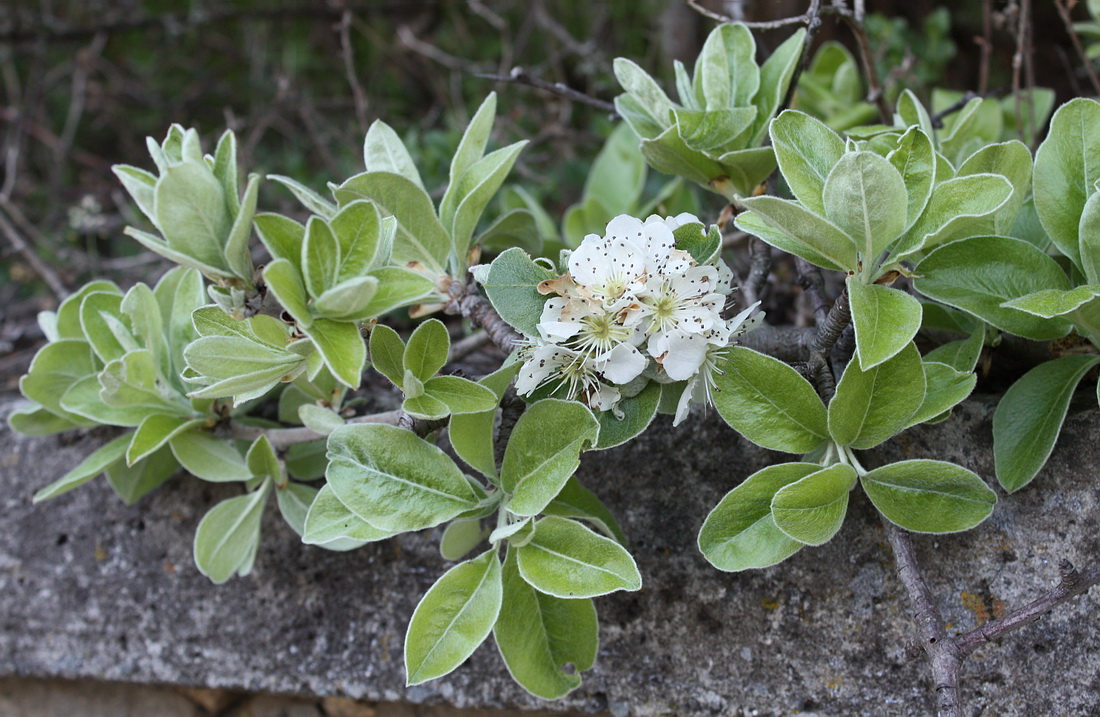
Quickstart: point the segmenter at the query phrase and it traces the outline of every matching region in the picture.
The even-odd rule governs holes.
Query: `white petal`
[[[648,362],[646,358],[633,345],[623,343],[618,345],[605,355],[602,360],[601,373],[609,380],[617,384],[625,384],[632,380],[642,373]]]
[[[667,351],[661,359],[661,364],[668,376],[675,380],[685,380],[696,374],[706,358],[708,343],[701,335],[676,332],[671,334],[667,338]]]
[[[679,425],[689,414],[695,387],[695,385],[698,381],[698,375],[689,380],[680,396],[673,422],[674,427]]]
[[[599,383],[597,390],[589,395],[587,402],[590,407],[601,411],[612,410],[619,401],[621,397],[619,390],[605,384]]]

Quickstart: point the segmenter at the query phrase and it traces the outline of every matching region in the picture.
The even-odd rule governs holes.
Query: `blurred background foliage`
[[[517,65],[531,75],[609,101],[619,92],[610,68],[615,56],[630,56],[671,88],[671,59],[693,60],[712,22],[678,1],[638,0],[629,3],[577,0],[8,0],[0,4],[0,253],[0,374],[15,350],[35,340],[32,316],[94,275],[126,283],[154,279],[166,267],[120,233],[124,225],[143,225],[108,169],[117,162],[148,166],[145,137],[162,138],[171,122],[197,127],[209,144],[226,127],[237,131],[245,170],[290,175],[318,190],[362,170],[362,140],[369,123],[380,117],[394,127],[410,146],[430,191],[440,197],[451,154],[472,111],[493,88],[501,93],[495,145],[531,139],[512,175],[559,227],[567,208],[581,200],[590,165],[616,123],[607,112],[523,85],[501,83],[479,75],[506,75]],[[959,89],[996,88],[1010,82],[1015,0],[970,0],[952,3],[870,1],[868,25],[879,72],[891,95],[909,86],[926,98],[933,85]],[[1035,74],[1058,91],[1060,102],[1076,93],[1064,28],[1049,2],[1034,6]],[[802,14],[805,0],[729,1],[701,3],[755,21]],[[267,182],[260,207],[292,214],[302,210],[284,189]],[[816,39],[853,45],[842,24],[827,20]],[[53,269],[60,286],[45,286],[27,255],[32,252]],[[653,200],[667,184],[668,178],[650,171],[642,199]],[[850,106],[862,90],[857,83],[824,100],[827,110],[829,101]],[[758,34],[765,53],[792,29]],[[983,36],[991,38],[989,76],[980,78]],[[704,218],[714,221],[720,208],[707,201],[700,206]]]

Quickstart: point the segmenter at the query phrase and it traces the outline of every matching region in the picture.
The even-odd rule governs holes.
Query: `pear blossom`
[[[733,274],[722,261],[700,266],[690,251],[677,247],[675,232],[688,225],[703,225],[694,215],[684,213],[673,217],[651,216],[644,220],[622,214],[609,222],[603,236],[590,233],[568,258],[566,274],[540,283],[538,291],[548,296],[537,324],[537,333],[520,352],[524,362],[516,382],[516,391],[525,396],[545,387],[601,411],[611,410],[620,417],[621,387],[642,377],[663,382],[686,382],[674,419],[677,424],[686,416],[692,403],[710,404],[729,344],[761,320],[755,304],[731,319],[723,316],[733,289]]]

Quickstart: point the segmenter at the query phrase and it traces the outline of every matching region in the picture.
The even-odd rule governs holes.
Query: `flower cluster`
[[[673,217],[650,216],[645,222],[623,214],[610,222],[603,237],[591,233],[568,258],[568,273],[539,285],[540,292],[554,295],[546,301],[538,326],[539,333],[523,351],[524,364],[516,381],[517,392],[526,396],[547,385],[598,410],[615,410],[619,400],[640,390],[650,378],[663,383],[687,381],[677,408],[675,424],[683,420],[692,402],[710,403],[721,356],[734,339],[757,325],[763,315],[752,306],[730,319],[722,318],[732,287],[733,274],[720,259],[716,265],[699,265],[688,251],[677,248],[674,230],[702,223],[689,213]]]

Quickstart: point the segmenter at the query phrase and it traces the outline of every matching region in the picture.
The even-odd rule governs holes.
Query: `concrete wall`
[[[403,536],[341,555],[302,545],[270,505],[255,574],[215,587],[197,572],[190,557],[194,527],[213,503],[240,490],[179,476],[133,507],[124,506],[101,479],[48,503],[31,506],[30,495],[74,465],[103,438],[68,436],[28,439],[0,429],[0,675],[102,680],[478,708],[545,709],[623,715],[926,715],[932,707],[930,680],[924,657],[907,660],[905,646],[915,633],[879,519],[857,489],[844,528],[827,546],[804,550],[779,566],[749,574],[722,574],[709,566],[695,548],[695,535],[709,508],[744,477],[779,457],[745,442],[711,413],[673,429],[662,420],[640,439],[616,450],[584,456],[579,476],[619,517],[646,582],[642,592],[600,598],[600,658],[580,689],[556,704],[538,701],[513,684],[490,641],[451,677],[405,689],[401,639],[418,598],[449,565],[437,553],[438,531]],[[1002,500],[990,521],[966,534],[914,538],[928,580],[955,630],[965,631],[987,616],[1025,603],[1053,584],[1061,557],[1083,566],[1100,558],[1100,413],[1093,409],[1071,415],[1049,466],[1032,486]],[[963,693],[973,715],[1100,714],[1100,632],[1095,615],[1100,596],[1094,591],[998,645],[983,646],[963,668]],[[989,402],[968,402],[946,423],[909,432],[884,450],[864,454],[868,468],[899,458],[938,457],[965,464],[993,483]]]

